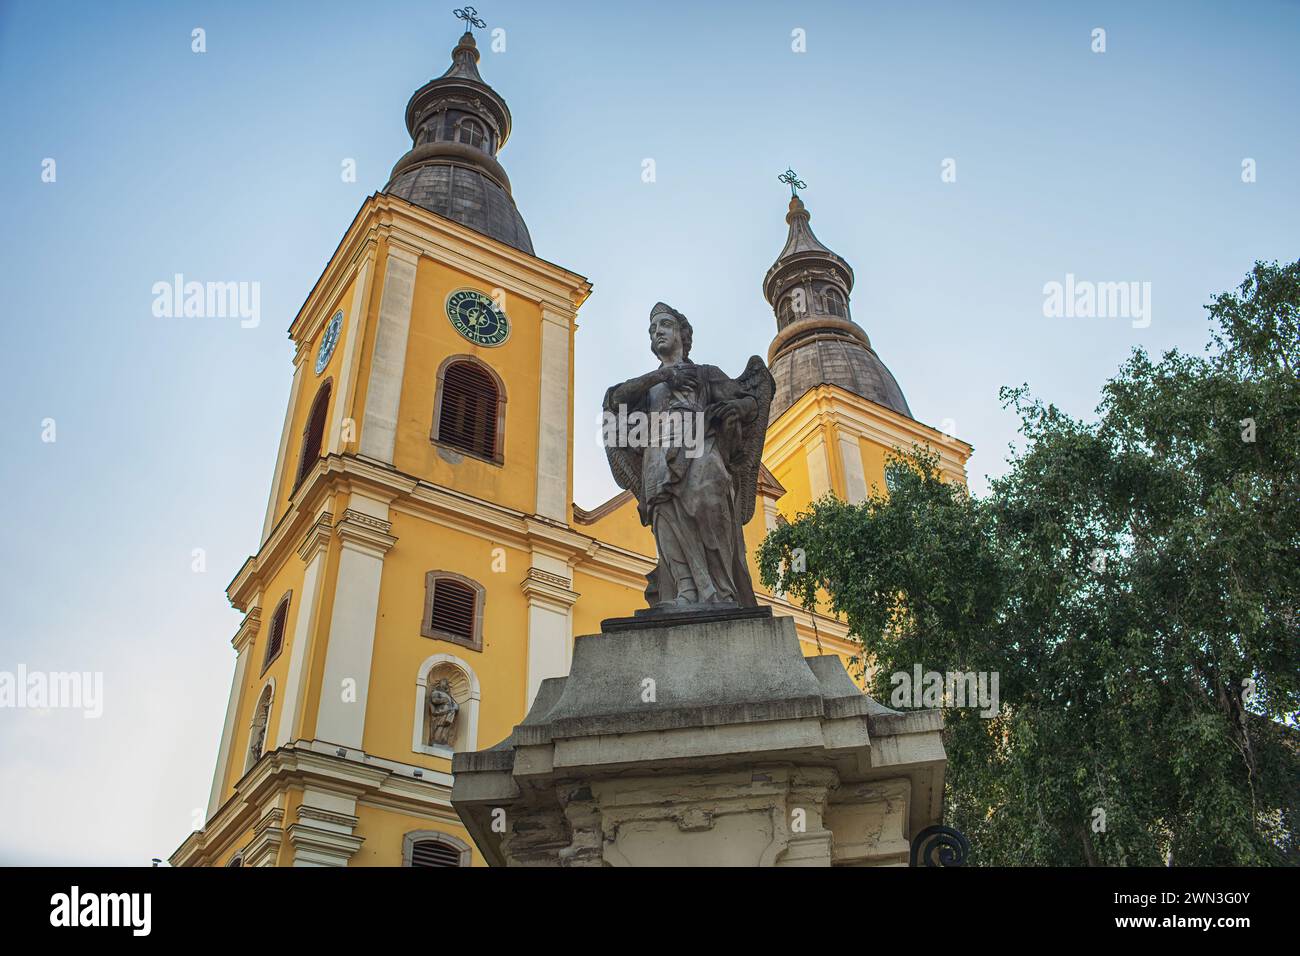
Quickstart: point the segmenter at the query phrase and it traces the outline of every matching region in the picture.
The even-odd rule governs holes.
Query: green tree
[[[949,769],[946,816],[972,838],[974,861],[993,864],[1222,865],[1300,863],[1300,760],[1296,727],[1300,698],[1300,266],[1258,263],[1237,292],[1219,295],[1207,308],[1218,328],[1204,358],[1170,351],[1157,362],[1138,349],[1104,387],[1095,422],[1079,421],[1017,389],[1002,389],[1002,401],[1019,414],[1024,442],[984,498],[939,479],[936,459],[923,448],[900,454],[886,467],[890,488],[854,507],[829,496],[769,534],[758,553],[763,582],[813,606],[819,599],[844,618],[861,647],[869,691],[886,704],[894,698],[892,674],[914,670],[997,672],[1001,709],[990,719],[970,707],[945,709]]]

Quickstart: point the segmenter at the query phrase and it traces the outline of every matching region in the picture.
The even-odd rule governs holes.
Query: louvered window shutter
[[[492,460],[497,457],[498,390],[490,374],[482,368],[466,362],[459,362],[447,368],[443,380],[437,440],[476,456]]]
[[[320,457],[323,445],[324,433],[332,383],[326,382],[319,391],[312,405],[305,428],[298,472],[295,482],[295,488],[300,484]]]
[[[417,841],[412,847],[411,867],[460,867],[461,850],[448,844],[433,840]]]
[[[434,590],[430,626],[434,630],[447,632],[468,641],[474,638],[474,618],[476,607],[477,593],[471,588],[450,578],[439,578],[433,583]]]
[[[274,659],[279,653],[282,647],[287,613],[288,601],[281,601],[275,611],[269,628],[264,665]]]

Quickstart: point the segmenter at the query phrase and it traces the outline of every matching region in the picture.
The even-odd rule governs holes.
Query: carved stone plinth
[[[493,865],[589,866],[709,865],[768,866],[907,865],[911,836],[940,821],[945,763],[937,711],[893,712],[859,691],[836,656],[802,657],[792,620],[748,612],[739,617],[633,625],[622,619],[601,634],[577,637],[570,676],[545,680],[528,715],[507,739],[489,750],[455,755],[452,803],[486,859]]]

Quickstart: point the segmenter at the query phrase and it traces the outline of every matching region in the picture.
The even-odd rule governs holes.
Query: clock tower
[[[404,114],[413,145],[397,162],[384,189],[365,200],[292,324],[293,380],[259,546],[228,586],[229,599],[245,616],[232,641],[237,659],[205,824],[171,858],[178,865],[463,865],[477,862],[449,801],[451,753],[485,746],[510,734],[542,679],[568,672],[576,563],[592,561],[592,541],[572,531],[572,360],[577,311],[591,290],[585,278],[537,257],[498,155],[511,135],[511,114],[503,98],[481,78],[475,37],[467,31],[452,50],[450,68],[415,91]],[[611,567],[600,586],[617,596],[637,593],[634,569]]]

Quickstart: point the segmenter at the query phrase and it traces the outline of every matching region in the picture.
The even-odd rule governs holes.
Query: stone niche
[[[934,711],[895,712],[858,690],[837,656],[803,657],[791,618],[774,618],[766,607],[701,620],[616,619],[604,622],[601,634],[577,637],[570,676],[545,680],[526,718],[507,739],[487,750],[455,755],[452,803],[484,856],[491,865],[590,866],[771,866],[908,865],[911,841],[920,831],[940,822],[945,764],[940,715]]]
[[[463,667],[454,662],[440,662],[432,665],[418,683],[419,691],[417,698],[419,726],[415,749],[419,752],[450,758],[456,750],[468,749],[472,724],[477,717],[472,711],[473,697],[471,680]],[[432,741],[432,716],[429,709],[429,696],[432,689],[442,680],[447,680],[447,692],[456,703],[458,708],[453,726],[451,744],[441,745]]]

